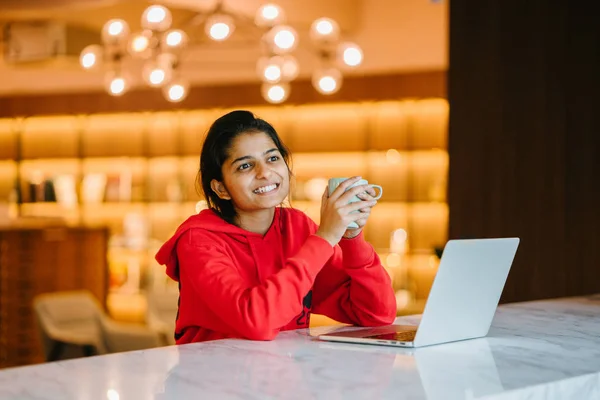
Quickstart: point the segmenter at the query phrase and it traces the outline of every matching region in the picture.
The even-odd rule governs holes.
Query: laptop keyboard
[[[374,335],[369,337],[369,338],[398,341],[405,342],[409,342],[414,340],[417,331],[404,331],[402,332],[396,332]]]

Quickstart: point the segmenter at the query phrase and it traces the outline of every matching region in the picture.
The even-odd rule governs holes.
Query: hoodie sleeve
[[[316,276],[333,253],[332,247],[323,239],[314,235],[309,236],[298,252],[287,260],[283,268],[259,285],[251,286],[240,275],[234,262],[224,249],[212,243],[191,241],[189,232],[182,236],[177,247],[179,262],[180,280],[183,285],[187,283],[214,313],[242,337],[255,340],[271,340],[277,335],[279,328],[285,325],[302,311],[302,300],[312,287]]]
[[[365,239],[362,233],[354,239],[342,239],[336,248],[334,254],[318,276],[313,289],[314,313],[325,315],[340,322],[363,326],[376,326],[392,324],[396,316],[396,303],[390,277],[383,267],[378,256],[371,245]]]

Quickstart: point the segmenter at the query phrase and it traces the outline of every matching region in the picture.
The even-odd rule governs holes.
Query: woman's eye
[[[244,170],[250,167],[250,164],[248,163],[243,163],[245,164],[241,164],[238,168],[238,170]]]
[[[279,157],[277,156],[271,156],[270,158],[269,156],[269,161],[272,162],[278,161],[279,159]]]

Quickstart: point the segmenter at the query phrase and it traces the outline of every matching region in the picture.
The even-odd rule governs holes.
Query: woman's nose
[[[262,163],[259,163],[256,168],[257,178],[266,178],[270,176],[271,170],[268,165],[266,165]]]

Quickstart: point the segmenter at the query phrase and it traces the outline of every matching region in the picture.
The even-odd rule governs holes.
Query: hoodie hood
[[[254,238],[259,239],[263,237],[261,234],[247,231],[223,220],[216,212],[211,209],[206,209],[197,214],[191,216],[179,226],[173,236],[164,243],[156,254],[155,258],[158,263],[166,266],[166,272],[169,277],[175,281],[179,281],[177,250],[176,251],[177,243],[181,236],[191,229],[201,229],[209,231],[228,234],[232,239],[247,243],[249,238]],[[265,236],[269,234],[279,217],[280,208],[276,206],[273,224]]]

